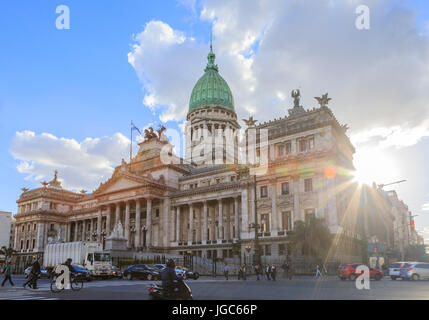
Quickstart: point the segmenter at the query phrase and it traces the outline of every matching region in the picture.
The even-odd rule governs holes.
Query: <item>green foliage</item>
[[[300,251],[302,255],[324,261],[327,255],[332,242],[332,236],[326,224],[320,219],[315,218],[310,220],[307,224],[302,221],[295,221],[294,231],[290,234],[290,248],[294,255]]]
[[[424,245],[411,245],[405,248],[405,259],[409,261],[429,261],[428,257],[426,254]]]

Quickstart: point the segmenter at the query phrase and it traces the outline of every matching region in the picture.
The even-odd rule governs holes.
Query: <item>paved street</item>
[[[246,281],[231,280],[227,281],[220,278],[216,280],[206,277],[196,280],[187,281],[192,290],[195,300],[214,299],[240,299],[244,300],[257,299],[348,299],[352,300],[369,299],[429,299],[429,281],[392,281],[387,278],[380,281],[371,281],[371,290],[357,290],[354,283],[347,281],[340,281],[335,276],[322,280],[316,280],[310,277],[298,277],[292,280],[268,281],[264,280],[256,281],[253,277]],[[40,290],[23,289],[22,285],[25,279],[21,276],[15,276],[15,288],[7,287],[0,289],[0,300],[57,300],[61,299],[70,300],[102,299],[125,300],[149,300],[146,287],[151,282],[135,280],[131,281],[125,280],[103,280],[86,283],[83,289],[79,292],[66,291],[56,294],[49,292],[49,280],[40,280]]]

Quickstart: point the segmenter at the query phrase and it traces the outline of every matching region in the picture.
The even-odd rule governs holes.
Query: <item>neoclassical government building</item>
[[[300,105],[300,94],[298,90],[292,91],[293,105],[279,118],[258,125],[252,117],[245,121],[248,127],[243,130],[238,122],[232,93],[226,81],[220,76],[214,53],[210,48],[207,66],[191,92],[186,128],[186,154],[183,159],[172,155],[172,147],[162,131],[146,130],[145,140],[139,144],[140,149],[135,157],[115,168],[113,175],[92,193],[74,192],[64,189],[56,171],[52,180],[33,190],[24,189],[18,200],[15,228],[14,249],[23,254],[41,254],[49,241],[78,241],[85,240],[105,242],[116,224],[121,221],[129,252],[153,252],[179,254],[190,252],[195,256],[225,258],[232,257],[238,244],[241,254],[253,254],[255,239],[255,214],[259,233],[259,242],[262,256],[283,258],[286,254],[288,237],[297,220],[307,221],[315,216],[325,221],[332,233],[342,237],[344,255],[358,256],[352,240],[360,237],[351,220],[347,221],[345,213],[352,194],[347,187],[353,167],[354,148],[346,134],[347,126],[339,123],[327,104],[330,99],[325,95],[318,99],[319,107],[307,109]],[[254,142],[255,158],[262,159],[267,154],[263,167],[239,161],[238,137],[236,132],[256,131]],[[249,154],[250,140],[245,145],[245,154]],[[224,138],[227,132],[233,133],[233,139]],[[165,161],[166,156],[175,161]]]

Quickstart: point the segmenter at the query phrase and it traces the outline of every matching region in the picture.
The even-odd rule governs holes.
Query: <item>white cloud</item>
[[[238,114],[240,119],[252,112],[261,122],[285,114],[291,105],[290,90],[301,86],[304,107],[311,108],[317,105],[313,97],[329,91],[332,98],[331,107],[340,121],[348,123],[352,134],[367,132],[368,139],[379,138],[385,146],[405,146],[416,143],[428,133],[429,105],[429,39],[415,27],[415,13],[403,7],[392,8],[389,0],[366,1],[371,13],[371,30],[362,32],[355,28],[355,9],[360,1],[273,1],[234,1],[205,0],[201,2],[200,21],[213,23],[214,45],[221,74],[227,81],[232,89]],[[161,120],[183,120],[187,112],[189,97],[194,84],[203,73],[208,46],[191,40],[184,32],[175,30],[163,21],[150,21],[142,32],[137,35],[129,58],[146,90],[145,104],[152,109],[162,108]]]
[[[427,211],[429,211],[429,203],[424,204],[422,206],[422,210]]]
[[[60,138],[48,133],[37,134],[31,131],[17,132],[10,146],[10,151],[14,158],[20,161],[17,167],[18,171],[27,175],[25,179],[34,182],[39,182],[52,179],[54,170],[59,170],[59,177],[63,182],[63,187],[70,189],[79,190],[81,189],[92,190],[96,188],[100,182],[109,178],[113,172],[113,168],[120,163],[122,158],[128,159],[129,153],[129,142],[131,141],[120,133],[116,133],[112,137],[92,138],[87,138],[81,142],[72,139]]]

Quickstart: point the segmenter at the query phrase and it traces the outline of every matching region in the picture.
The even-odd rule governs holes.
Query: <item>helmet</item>
[[[173,259],[169,259],[167,262],[167,267],[171,268],[175,268],[175,261]]]

